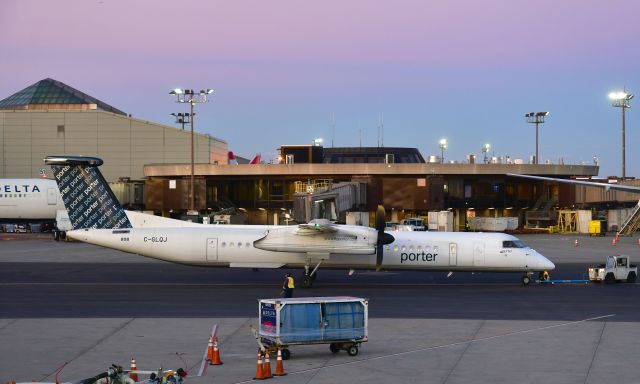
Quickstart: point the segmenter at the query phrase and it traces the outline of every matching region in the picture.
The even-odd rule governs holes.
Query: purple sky
[[[384,113],[385,146],[417,146],[424,156],[439,154],[438,141],[445,136],[450,144],[444,158],[463,161],[469,153],[481,156],[481,146],[488,141],[494,149],[494,155],[528,159],[535,150],[535,128],[524,121],[526,111],[551,111],[547,122],[541,127],[540,160],[592,163],[594,154],[601,160],[601,176],[621,174],[621,110],[612,108],[606,94],[625,86],[632,92],[640,92],[639,2],[626,0],[581,0],[525,1],[516,0],[390,1],[224,1],[0,0],[0,100],[47,76],[62,81],[139,118],[172,125],[170,113],[187,111],[167,93],[175,87],[216,89],[212,102],[197,106],[196,130],[225,139],[236,153],[249,158],[259,151],[267,161],[280,144],[306,144],[321,136],[329,147],[333,136],[329,116],[334,112],[336,123],[334,142],[336,146],[359,146],[377,146],[378,116]],[[636,107],[627,112],[627,176],[640,176],[640,125]]]

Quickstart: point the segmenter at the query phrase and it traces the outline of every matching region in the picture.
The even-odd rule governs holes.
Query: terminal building
[[[433,211],[450,212],[452,230],[465,230],[472,217],[517,218],[519,227],[547,227],[557,221],[559,208],[609,210],[632,207],[638,200],[633,194],[508,177],[507,173],[539,175],[560,178],[591,178],[598,174],[598,165],[530,164],[519,161],[496,160],[478,164],[472,155],[463,163],[441,163],[439,158],[432,156],[426,161],[417,148],[369,147],[326,148],[315,145],[281,145],[278,164],[228,164],[228,146],[225,141],[205,134],[195,133],[194,201],[201,218],[225,214],[232,222],[252,224],[291,224],[321,217],[352,224],[371,225],[377,205],[384,205],[388,221],[399,221],[407,217],[424,216]],[[42,160],[46,155],[84,155],[100,157],[106,162],[100,169],[125,207],[152,211],[157,214],[179,218],[184,216],[189,207],[190,155],[190,131],[138,119],[110,105],[56,80],[44,79],[0,101],[0,178],[39,177],[43,169],[50,175]]]
[[[135,206],[142,207],[144,198],[141,188],[128,188],[130,182],[134,186],[144,185],[143,167],[147,164],[179,163],[186,164],[190,162],[190,132],[161,124],[135,118],[123,111],[59,81],[46,78],[0,101],[0,178],[21,178],[40,177],[43,170],[51,177],[51,170],[44,166],[43,159],[49,155],[83,155],[100,157],[105,161],[101,170],[108,182],[112,183],[115,193],[121,195],[125,192]],[[209,135],[196,133],[194,148],[195,162],[209,164],[226,164],[228,148],[227,142]]]

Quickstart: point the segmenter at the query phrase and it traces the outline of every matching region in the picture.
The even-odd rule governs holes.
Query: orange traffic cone
[[[637,242],[638,246],[640,246],[640,237]]]
[[[218,341],[217,337],[214,337],[213,346],[213,354],[212,359],[210,363],[210,365],[222,365],[221,358],[220,360],[220,355],[218,345]]]
[[[281,352],[281,351],[278,347],[277,354],[277,360],[276,369],[274,375],[275,376],[283,376],[288,374],[284,371],[283,365],[283,362]]]
[[[265,379],[263,369],[263,364],[262,355],[259,349],[258,351],[258,358],[256,372],[254,379],[258,380],[262,380]]]
[[[271,369],[269,355],[268,349],[265,353],[265,357],[263,367],[263,374],[265,379],[269,379],[274,377],[273,376],[271,372]]]
[[[137,368],[136,361],[132,356],[130,364],[130,370],[133,371],[129,374],[129,378],[136,382],[140,381],[139,380],[137,373]]]
[[[612,246],[616,246],[617,244],[617,243],[616,239],[613,239],[611,243]]]
[[[619,232],[616,232],[615,241],[618,242],[619,240]]]
[[[207,353],[207,360],[211,363],[209,364],[213,365],[214,354],[213,341],[213,336],[210,335],[208,344]]]
[[[574,244],[575,247],[579,247],[579,243],[578,239],[575,239]]]

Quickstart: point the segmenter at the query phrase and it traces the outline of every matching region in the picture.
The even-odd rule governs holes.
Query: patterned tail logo
[[[97,167],[77,165],[52,165],[53,172],[74,229],[90,228],[97,229],[107,229],[128,228],[132,227],[123,208],[119,203]]]

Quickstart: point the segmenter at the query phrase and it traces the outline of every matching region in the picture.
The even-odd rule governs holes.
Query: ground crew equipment
[[[213,350],[212,359],[210,365],[222,365],[222,363],[220,357],[219,346],[217,337],[213,337]]]
[[[213,340],[213,336],[210,335],[208,344],[207,353],[207,359],[210,363],[210,365],[213,365],[214,353]]]
[[[277,350],[277,359],[276,370],[274,374],[274,376],[283,376],[288,374],[284,371],[281,349],[279,347]]]
[[[346,350],[350,356],[357,356],[361,343],[368,341],[368,300],[363,298],[342,296],[340,297],[317,297],[265,299],[259,300],[259,328],[254,334],[259,345],[262,350],[268,350],[273,354],[280,350],[284,361],[290,357],[289,345],[329,344],[331,353],[337,353],[341,350]]]
[[[268,349],[265,353],[263,368],[263,375],[265,379],[269,379],[273,377],[271,370],[269,354]]]
[[[259,380],[263,380],[265,379],[263,369],[263,365],[262,354],[260,350],[258,350],[258,358],[256,370],[256,374],[254,378],[254,379]]]
[[[607,284],[612,284],[621,281],[625,281],[629,283],[635,283],[637,278],[637,266],[630,264],[630,257],[626,255],[617,255],[613,256],[608,256],[606,260],[606,264],[602,264],[596,267],[589,267],[589,280],[596,282],[601,282],[603,281]]]
[[[136,361],[132,356],[130,364],[130,368],[131,372],[130,372],[129,376],[133,381],[138,382],[139,380],[137,373],[137,366]]]

